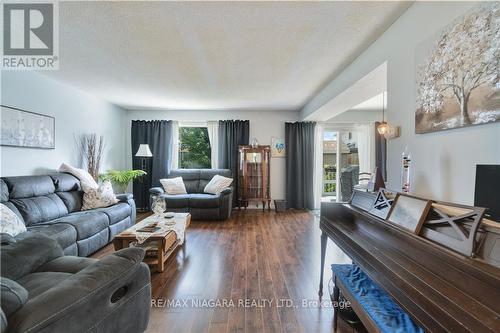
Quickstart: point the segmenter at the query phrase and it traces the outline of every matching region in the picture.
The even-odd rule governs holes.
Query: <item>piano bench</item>
[[[424,333],[423,329],[414,323],[408,314],[380,287],[371,280],[357,265],[351,264],[333,264],[331,267],[335,285],[333,293],[333,301],[338,303],[339,299],[339,290],[343,295],[349,301],[351,306],[358,316],[365,327],[370,332],[387,332]],[[336,331],[337,325],[337,309],[334,310],[334,332]]]

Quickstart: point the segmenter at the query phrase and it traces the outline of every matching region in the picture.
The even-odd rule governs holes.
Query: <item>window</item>
[[[211,150],[207,127],[179,127],[179,168],[211,168]]]

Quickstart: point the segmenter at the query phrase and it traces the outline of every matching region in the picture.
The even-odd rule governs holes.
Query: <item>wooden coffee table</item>
[[[137,243],[138,239],[137,235],[137,231],[157,223],[160,230],[150,233],[140,233],[140,235],[148,238],[143,243],[138,245],[147,249],[147,253],[153,250],[156,252],[156,256],[146,256],[144,262],[151,266],[156,266],[157,272],[164,272],[165,263],[172,253],[177,249],[179,245],[183,245],[185,241],[185,236],[186,230],[191,221],[191,215],[188,213],[174,213],[175,226],[168,226],[164,224],[168,221],[160,216],[160,219],[153,215],[132,226],[115,236],[113,242],[115,250],[129,247],[133,243]],[[184,235],[184,239],[179,240],[174,229],[183,231]],[[173,213],[165,213],[164,215]],[[167,230],[162,228],[168,228]]]

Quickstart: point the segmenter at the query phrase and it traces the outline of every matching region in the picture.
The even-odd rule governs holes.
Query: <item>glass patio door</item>
[[[322,201],[334,201],[341,202],[348,201],[352,194],[354,187],[358,184],[359,174],[358,138],[357,131],[353,128],[346,127],[344,128],[330,128],[326,127],[324,131],[323,140],[323,172],[322,195]]]
[[[323,173],[322,196],[322,201],[337,201],[337,146],[338,132],[336,131],[325,129],[323,139]]]

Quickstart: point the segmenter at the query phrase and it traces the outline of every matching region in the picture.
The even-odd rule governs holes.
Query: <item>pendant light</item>
[[[385,135],[389,130],[389,126],[387,122],[385,120],[385,90],[383,93],[383,106],[382,104],[383,117],[382,121],[378,127],[377,128],[378,133],[381,135]]]

